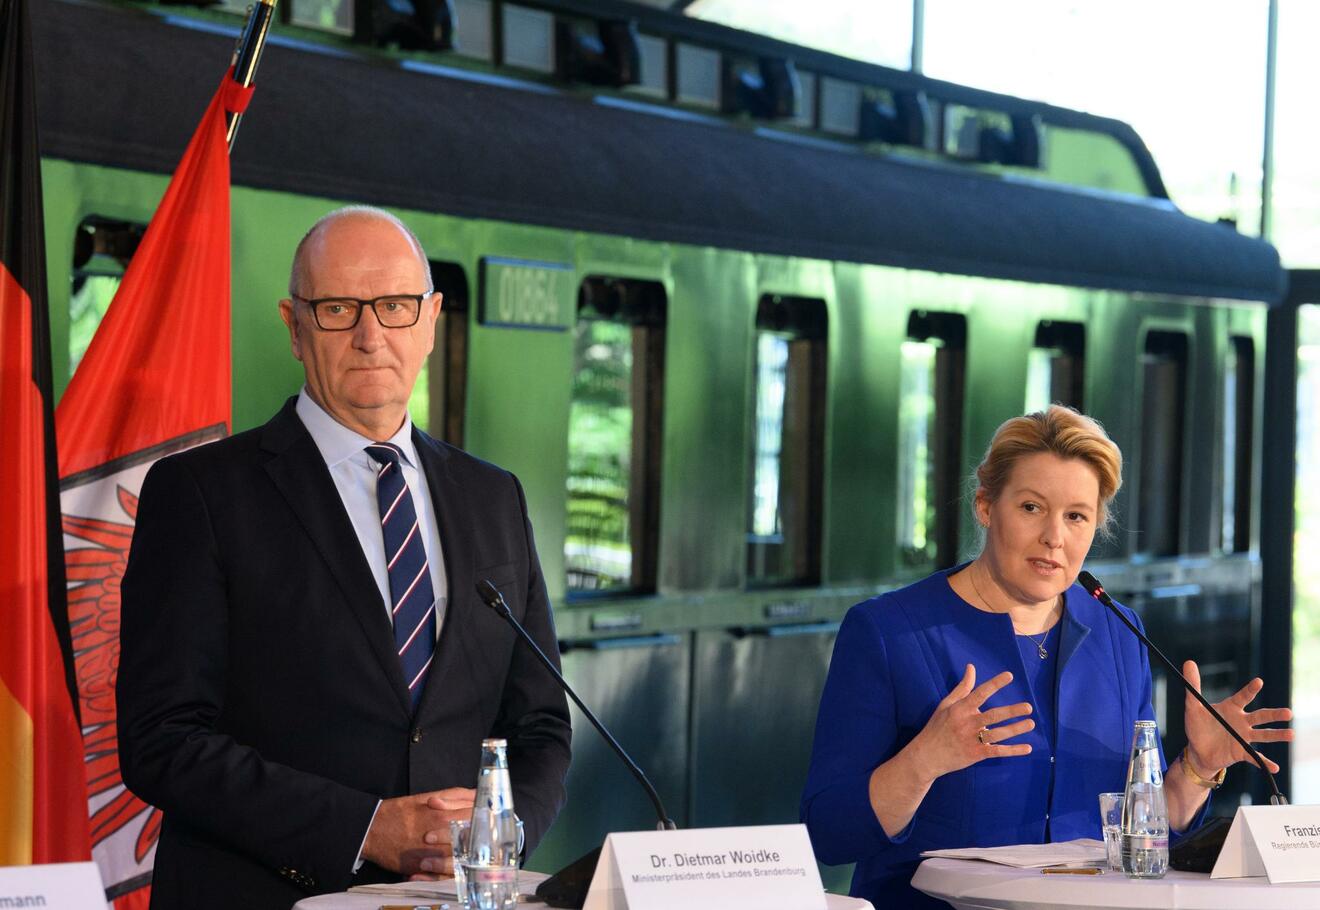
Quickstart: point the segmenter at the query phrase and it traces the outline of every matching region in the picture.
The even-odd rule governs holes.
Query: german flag
[[[90,854],[84,769],[65,601],[65,580],[56,467],[39,158],[36,133],[35,88],[27,0],[0,0],[0,866],[89,860]]]

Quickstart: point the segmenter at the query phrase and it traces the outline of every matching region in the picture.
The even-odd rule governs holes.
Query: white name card
[[[49,910],[106,910],[107,903],[99,869],[94,862],[0,867],[0,908],[45,908]]]
[[[826,910],[825,896],[805,826],[801,825],[766,826],[618,833],[607,836],[583,910],[762,910]]]
[[[1228,835],[1211,875],[1212,879],[1267,875],[1271,884],[1320,881],[1320,806],[1284,806],[1260,805],[1239,807],[1235,816]]]

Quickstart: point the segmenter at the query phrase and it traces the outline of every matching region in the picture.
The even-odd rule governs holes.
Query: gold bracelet
[[[1222,785],[1226,777],[1226,768],[1221,768],[1212,778],[1206,778],[1200,775],[1192,766],[1187,753],[1186,745],[1180,757],[1180,762],[1184,775],[1194,784],[1203,788],[1216,789]]]

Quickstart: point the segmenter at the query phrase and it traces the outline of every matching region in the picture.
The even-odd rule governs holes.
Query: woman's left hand
[[[1200,704],[1190,693],[1185,693],[1185,729],[1188,741],[1187,757],[1192,763],[1193,770],[1206,777],[1213,776],[1221,769],[1240,761],[1252,760],[1242,748]],[[1244,740],[1251,743],[1284,742],[1293,740],[1293,731],[1289,729],[1261,729],[1260,725],[1291,720],[1293,714],[1289,708],[1265,708],[1247,712],[1247,707],[1259,694],[1264,684],[1260,677],[1250,681],[1233,695],[1214,705]],[[1199,693],[1201,686],[1199,668],[1194,661],[1188,660],[1183,664],[1183,673]],[[1279,771],[1279,765],[1265,757],[1265,764],[1272,774]]]

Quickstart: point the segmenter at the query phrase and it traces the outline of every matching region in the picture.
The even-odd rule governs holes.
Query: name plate
[[[606,838],[583,910],[757,910],[826,910],[824,891],[805,825],[790,825],[615,833]]]
[[[47,908],[51,910],[106,910],[107,903],[99,870],[94,862],[81,862],[24,866],[0,867],[0,908]]]
[[[1320,881],[1320,806],[1284,806],[1260,805],[1240,807],[1237,811],[1222,849],[1211,874],[1212,879],[1267,875],[1271,884]]]

